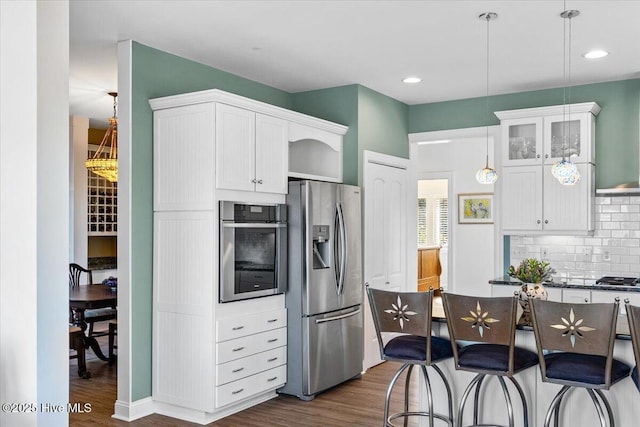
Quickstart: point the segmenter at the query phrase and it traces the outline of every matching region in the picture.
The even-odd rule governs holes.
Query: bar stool
[[[616,332],[616,325],[619,303],[617,299],[615,303],[567,303],[539,300],[530,300],[533,324],[539,358],[542,381],[563,385],[560,391],[556,394],[547,411],[544,426],[548,427],[553,416],[555,427],[559,426],[560,407],[564,397],[571,388],[578,387],[586,389],[594,405],[602,427],[606,427],[608,418],[610,427],[616,426],[609,402],[601,390],[608,390],[612,385],[628,376],[631,369],[627,364],[613,358],[613,350]]]
[[[514,427],[514,413],[510,395],[504,377],[509,378],[519,395],[522,403],[524,427],[528,427],[528,407],[522,388],[513,375],[537,364],[538,358],[536,353],[515,346],[516,315],[518,302],[516,297],[497,297],[491,298],[460,295],[443,292],[442,297],[453,353],[456,369],[477,373],[465,390],[460,401],[456,418],[456,427],[462,426],[463,415],[467,399],[472,391],[474,391],[473,425],[479,425],[479,407],[482,385],[488,374],[497,377],[505,398],[510,427]]]
[[[633,349],[636,364],[631,373],[631,377],[635,384],[637,389],[640,391],[640,382],[638,372],[638,366],[640,366],[640,307],[631,305],[628,299],[625,300],[625,305]]]
[[[432,314],[433,290],[425,292],[391,292],[371,288],[367,285],[366,289],[373,317],[382,360],[398,362],[402,364],[394,376],[387,389],[384,411],[384,427],[394,426],[391,421],[398,418],[404,418],[405,424],[411,416],[428,417],[429,426],[433,427],[434,420],[444,421],[447,426],[453,426],[453,415],[452,396],[450,386],[443,372],[435,363],[452,357],[452,347],[449,340],[432,336]],[[411,374],[414,366],[420,366],[426,386],[428,411],[409,411],[409,389]],[[432,388],[427,370],[428,366],[432,367],[441,378],[447,393],[448,415],[434,413]],[[390,399],[396,382],[406,370],[406,374],[403,412],[389,415]],[[383,337],[392,332],[394,337],[384,344]]]

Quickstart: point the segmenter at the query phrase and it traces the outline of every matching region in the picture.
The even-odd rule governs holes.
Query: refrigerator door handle
[[[337,294],[341,295],[343,292],[345,276],[347,253],[347,249],[346,234],[344,216],[341,203],[337,201],[336,206],[336,234],[340,237],[335,239],[335,255],[337,259],[337,254],[339,254],[340,258],[335,260],[338,267],[336,270]]]
[[[359,307],[358,309],[352,312],[345,314],[328,318],[321,319],[315,320],[315,323],[318,324],[329,322],[346,318],[351,317],[360,313],[361,309]]]

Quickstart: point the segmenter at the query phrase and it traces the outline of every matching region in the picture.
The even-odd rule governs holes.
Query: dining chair
[[[538,300],[531,300],[531,310],[542,381],[563,385],[552,401],[546,413],[544,426],[548,427],[553,417],[555,426],[559,427],[560,408],[566,394],[573,388],[584,388],[594,404],[601,427],[607,427],[607,418],[611,427],[615,426],[614,416],[609,403],[602,390],[608,390],[611,386],[629,375],[631,368],[625,363],[612,357],[616,333],[616,328],[619,300],[612,303],[574,303]]]
[[[115,362],[116,358],[114,353],[114,349],[117,349],[117,345],[115,344],[115,340],[117,333],[117,320],[113,320],[109,322],[108,337],[108,353],[109,365],[111,365]]]
[[[514,375],[537,364],[538,358],[535,352],[515,346],[516,317],[518,301],[516,297],[478,297],[442,292],[442,298],[456,369],[473,372],[477,374],[467,386],[460,400],[456,417],[456,427],[462,426],[464,411],[467,399],[472,391],[474,391],[473,425],[479,425],[479,412],[482,386],[487,376],[495,376],[498,380],[505,398],[507,413],[510,427],[514,427],[514,412],[509,390],[503,377],[509,378],[518,393],[522,404],[522,422],[525,427],[529,425],[528,407],[523,390]]]
[[[86,368],[86,360],[84,338],[84,334],[80,327],[69,325],[69,348],[75,351],[75,354],[69,356],[69,359],[78,359],[78,375],[82,378],[86,379],[90,378],[90,374]]]
[[[638,372],[638,368],[640,365],[640,307],[631,305],[627,298],[625,302],[627,317],[634,355],[636,364],[631,373],[631,377],[638,390],[640,391],[640,382]]]
[[[428,417],[429,426],[433,427],[434,420],[442,420],[449,426],[453,426],[453,417],[452,394],[447,378],[436,363],[452,357],[451,343],[446,339],[432,335],[432,319],[433,289],[425,292],[396,292],[374,289],[367,285],[366,289],[378,340],[382,360],[402,363],[387,388],[384,410],[384,427],[393,426],[392,421],[398,418],[404,418],[405,426],[409,416]],[[428,411],[409,411],[409,397],[411,373],[415,366],[419,366],[426,386]],[[427,367],[431,367],[441,378],[447,393],[448,414],[439,414],[434,412],[434,398]],[[390,402],[395,384],[406,370],[403,412],[389,414]]]
[[[108,335],[108,331],[104,331],[94,332],[94,324],[98,322],[114,320],[117,318],[117,309],[114,307],[108,308],[89,309],[85,310],[84,314],[86,323],[88,324],[88,336],[91,337],[103,336]],[[92,285],[93,283],[92,272],[89,270],[75,263],[69,263],[69,288],[80,286],[81,282],[81,276],[84,272],[87,277],[86,285]],[[70,317],[69,322],[73,324],[74,320],[73,312],[70,308]]]

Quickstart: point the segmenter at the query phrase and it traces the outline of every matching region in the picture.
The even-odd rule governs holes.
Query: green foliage
[[[552,280],[551,276],[555,271],[549,264],[548,262],[539,260],[535,258],[528,258],[521,261],[517,268],[510,266],[508,270],[508,275],[526,283],[538,283],[549,282]]]

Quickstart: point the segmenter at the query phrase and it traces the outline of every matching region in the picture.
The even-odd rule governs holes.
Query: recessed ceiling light
[[[410,76],[412,77],[407,77],[402,80],[405,83],[418,83],[422,81],[422,79],[418,77]]]
[[[610,54],[606,51],[602,50],[593,50],[582,55],[586,58],[589,59],[597,59],[602,58]]]

